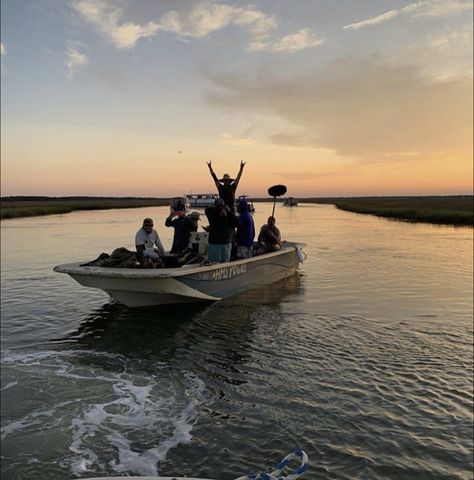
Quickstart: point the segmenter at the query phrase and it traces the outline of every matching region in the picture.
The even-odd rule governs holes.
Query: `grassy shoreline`
[[[100,210],[120,208],[135,208],[151,206],[165,206],[170,204],[170,199],[166,198],[144,198],[126,197],[122,198],[100,197],[2,197],[0,200],[0,216],[1,220],[24,217],[39,216],[55,214],[64,214],[80,210]]]
[[[299,198],[300,203],[309,203],[332,204],[340,209],[357,213],[374,215],[385,218],[414,222],[419,222],[460,226],[474,226],[474,197],[470,195],[458,196],[402,197],[371,197]],[[0,201],[1,213],[0,217],[2,220],[15,218],[55,214],[63,214],[79,210],[98,210],[120,208],[134,208],[150,206],[168,206],[171,198],[107,197],[2,197]],[[268,198],[255,198],[254,201],[272,201]]]
[[[438,196],[416,197],[363,197],[320,199],[311,199],[311,203],[328,203],[333,204],[339,209],[356,213],[373,215],[389,219],[420,223],[440,224],[458,226],[474,226],[474,196],[461,195],[459,196]]]

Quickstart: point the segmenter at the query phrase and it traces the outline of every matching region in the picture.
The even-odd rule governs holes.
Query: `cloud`
[[[74,10],[87,22],[96,28],[98,32],[104,36],[118,48],[123,49],[128,49],[133,48],[139,39],[144,38],[151,37],[156,34],[159,28],[158,24],[152,21],[144,25],[139,25],[135,23],[122,21],[123,9],[119,7],[114,7],[104,1],[100,2],[96,0],[78,0],[73,5]]]
[[[292,52],[304,49],[317,47],[325,43],[324,39],[318,37],[307,28],[303,28],[296,32],[296,33],[285,36],[279,40],[271,42],[272,41],[262,41],[252,42],[249,47],[250,50],[259,51],[288,52]]]
[[[399,53],[397,63],[403,61],[417,66],[420,72],[425,76],[430,77],[433,81],[444,82],[451,79],[466,77],[472,77],[473,73],[473,47],[472,28],[470,24],[454,30],[443,29],[443,31],[434,35],[430,35],[411,45]]]
[[[0,42],[0,54],[2,57],[6,55],[7,52],[6,47],[3,42]]]
[[[114,44],[117,48],[126,49],[133,48],[141,38],[150,38],[161,32],[167,32],[172,33],[182,38],[204,38],[229,26],[235,26],[246,30],[250,33],[249,50],[258,51],[292,52],[321,45],[325,41],[316,36],[307,28],[303,28],[294,33],[270,41],[269,37],[278,27],[279,23],[275,16],[261,11],[252,5],[241,7],[232,4],[214,3],[198,3],[187,9],[180,12],[172,10],[164,14],[156,21],[150,21],[143,25],[123,21],[124,9],[120,7],[114,6],[106,1],[90,0],[76,0],[73,7],[83,20],[90,24],[102,35]]]
[[[248,137],[242,138],[237,138],[232,135],[232,134],[224,132],[223,134],[222,132],[220,143],[230,145],[254,145],[256,142],[256,140],[252,138]]]
[[[275,144],[316,148],[329,148],[340,154],[356,158],[360,161],[370,162],[380,159],[390,152],[395,160],[397,152],[419,152],[423,155],[430,155],[440,151],[470,151],[472,147],[472,79],[463,77],[444,82],[432,82],[421,76],[415,65],[391,65],[377,58],[369,58],[364,60],[340,61],[326,66],[322,70],[298,75],[275,75],[263,70],[253,74],[207,72],[207,76],[216,86],[206,94],[207,103],[215,107],[223,108],[232,113],[243,113],[254,116],[269,115],[287,124],[286,128],[275,128],[268,135],[268,139]]]
[[[384,23],[402,14],[407,14],[413,17],[443,17],[459,13],[473,8],[472,1],[454,0],[423,0],[408,5],[396,10],[390,10],[380,15],[343,26],[343,29],[359,30],[359,29],[379,24]]]
[[[179,13],[173,10],[167,13],[160,18],[158,29],[164,31],[172,32],[180,36],[186,37],[203,38],[230,25],[248,28],[253,35],[259,37],[265,37],[278,26],[278,22],[273,15],[268,15],[251,6],[244,8],[226,4],[210,4],[202,3],[195,6],[191,11],[184,13]]]
[[[81,53],[74,48],[69,46],[66,53],[67,57],[66,64],[68,71],[67,77],[71,79],[79,67],[86,65],[89,61],[88,57],[85,54]]]
[[[383,23],[399,15],[400,11],[394,10],[390,10],[380,15],[364,20],[344,26],[343,29],[350,29],[357,30],[361,28],[378,24]]]

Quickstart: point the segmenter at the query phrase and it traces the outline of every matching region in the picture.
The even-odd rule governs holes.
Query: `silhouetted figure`
[[[238,220],[236,239],[237,250],[236,253],[237,258],[250,258],[253,254],[253,245],[255,234],[255,230],[253,217],[248,211],[248,202],[244,199],[239,200],[239,208],[240,214]]]
[[[219,180],[212,168],[211,161],[207,162],[212,177],[218,190],[219,196],[232,211],[235,211],[235,193],[242,175],[245,164],[245,162],[241,161],[239,171],[237,176],[235,180],[231,178],[229,174],[224,174],[222,179]]]
[[[215,200],[214,205],[206,208],[205,212],[209,222],[209,226],[208,230],[209,234],[208,259],[211,262],[226,262],[230,261],[233,233],[237,223],[237,218],[234,212],[225,204],[223,199],[220,198]]]
[[[267,223],[262,226],[258,238],[258,244],[259,248],[262,253],[266,253],[279,250],[281,247],[281,235],[279,229],[275,225],[276,222],[274,217],[270,216],[267,221]]]

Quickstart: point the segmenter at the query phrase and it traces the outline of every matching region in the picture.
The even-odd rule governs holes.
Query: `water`
[[[92,259],[121,245],[132,249],[134,235],[143,217],[153,216],[164,244],[170,246],[172,230],[162,227],[168,208],[76,212],[63,215],[2,221],[2,453],[1,479],[59,479],[112,475],[187,475],[227,480],[275,466],[287,453],[300,446],[308,453],[311,465],[305,479],[472,479],[473,421],[472,229],[401,223],[340,211],[329,205],[301,205],[295,208],[276,207],[277,223],[286,239],[306,242],[307,262],[297,275],[264,289],[213,304],[136,310],[110,303],[101,291],[81,287],[67,276],[52,272],[54,264]],[[271,204],[256,204],[255,223],[261,225],[271,211]]]

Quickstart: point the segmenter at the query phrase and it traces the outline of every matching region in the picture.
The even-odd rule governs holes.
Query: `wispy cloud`
[[[317,47],[325,43],[325,40],[316,36],[309,28],[303,28],[296,32],[297,33],[290,34],[278,40],[272,41],[257,41],[250,44],[249,49],[255,51],[293,52],[304,49]]]
[[[180,36],[187,37],[202,38],[231,25],[248,28],[252,34],[259,37],[265,36],[279,25],[274,16],[266,14],[251,6],[244,8],[226,4],[209,4],[203,3],[197,5],[189,12],[178,13],[177,11],[172,10],[161,17],[158,25],[159,30],[172,32]]]
[[[67,77],[72,78],[78,68],[87,64],[89,61],[88,57],[84,54],[79,52],[73,47],[69,46],[66,53],[67,58],[66,61],[66,65],[68,70]]]
[[[357,30],[379,24],[387,22],[400,15],[409,15],[413,17],[425,17],[448,16],[472,9],[473,5],[471,1],[459,0],[423,0],[408,5],[399,9],[390,10],[380,15],[349,24],[344,26],[343,29]]]
[[[149,22],[144,25],[139,25],[135,23],[122,21],[123,9],[119,7],[113,6],[105,1],[89,0],[78,0],[73,5],[74,10],[87,22],[96,28],[96,30],[110,40],[117,48],[124,49],[133,48],[139,39],[150,37],[156,34],[159,28],[158,24],[152,21]]]
[[[256,142],[256,140],[252,138],[248,137],[244,137],[240,138],[234,137],[232,134],[225,132],[221,135],[220,143],[230,145],[254,145]]]
[[[6,47],[3,42],[0,42],[0,54],[2,57],[6,55],[7,52]]]
[[[366,27],[383,23],[394,18],[400,14],[400,10],[390,10],[380,15],[364,20],[344,26],[343,29],[348,29],[357,30]]]
[[[295,32],[277,39],[269,39],[279,26],[279,22],[275,16],[264,12],[251,5],[241,7],[231,4],[202,2],[180,11],[172,10],[164,14],[157,20],[152,20],[142,25],[124,20],[125,10],[105,0],[75,0],[73,7],[83,20],[94,27],[98,32],[120,49],[132,49],[141,38],[151,38],[161,32],[167,32],[172,33],[181,38],[192,38],[199,39],[204,38],[227,27],[234,26],[246,30],[249,35],[249,50],[257,51],[292,52],[321,45],[325,41],[318,37],[309,28],[303,28]]]

